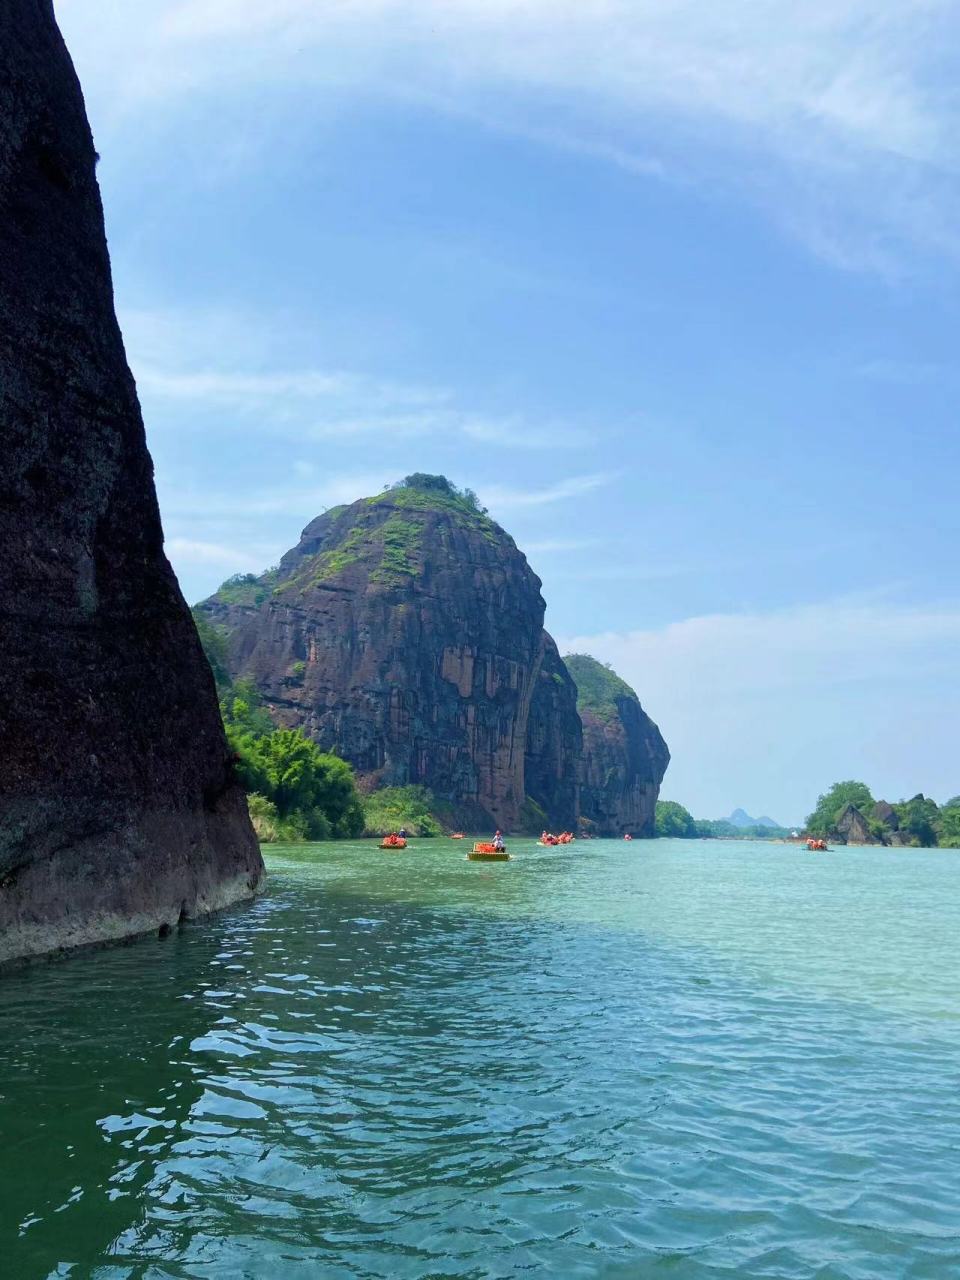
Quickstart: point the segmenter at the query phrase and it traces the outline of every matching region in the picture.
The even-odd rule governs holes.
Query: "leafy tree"
[[[939,834],[939,843],[941,847],[960,848],[960,797],[954,797],[943,806],[940,811]]]
[[[935,802],[919,793],[910,800],[894,805],[899,821],[901,832],[909,838],[911,844],[924,847],[936,847],[938,843],[938,833],[941,821],[941,813]]]
[[[318,745],[297,729],[277,729],[251,743],[253,762],[267,778],[266,794],[275,803],[280,819],[287,819],[298,813],[304,818],[308,835],[315,839],[357,836],[363,829],[363,814],[352,771],[348,764],[335,755],[322,752]]]
[[[255,828],[262,839],[313,840],[356,837],[363,830],[363,810],[351,767],[338,756],[324,752],[299,730],[275,728],[252,681],[237,681],[220,700],[228,742],[234,754],[237,775],[249,794],[248,805]]]
[[[863,811],[871,808],[875,802],[866,783],[850,780],[836,783],[825,793],[818,797],[817,806],[807,819],[806,828],[809,833],[818,836],[826,837],[833,831],[835,823],[844,807],[849,803]]]
[[[365,819],[365,833],[371,835],[382,835],[397,831],[402,827],[412,835],[423,837],[434,837],[442,834],[442,828],[431,811],[435,803],[431,793],[426,787],[411,785],[409,786],[384,788],[366,797],[363,803]]]
[[[657,837],[674,838],[695,838],[697,834],[696,824],[691,814],[679,803],[671,801],[657,801],[655,815],[655,828]]]

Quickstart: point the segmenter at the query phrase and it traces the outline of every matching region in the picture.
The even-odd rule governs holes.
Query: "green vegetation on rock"
[[[358,836],[363,828],[363,812],[351,767],[337,756],[324,752],[298,729],[273,729],[265,733],[257,709],[244,699],[235,697],[225,708],[225,725],[228,742],[235,755],[237,773],[248,793],[256,797],[250,815],[259,822],[261,839],[298,840],[323,840]]]
[[[618,714],[617,699],[627,698],[637,702],[637,696],[632,688],[608,666],[587,654],[569,654],[563,660],[577,688],[577,710],[588,710],[602,719],[609,720]]]
[[[846,806],[851,805],[864,820],[871,837],[879,843],[915,847],[960,847],[960,796],[953,797],[940,806],[932,799],[921,793],[891,805],[875,803],[868,785],[857,781],[845,781],[834,785],[818,799],[817,807],[807,819],[806,832],[811,835],[828,839],[843,838],[836,826]]]
[[[214,597],[221,603],[232,605],[255,607],[263,603],[271,594],[277,578],[277,570],[273,568],[258,576],[251,573],[237,573],[220,585]]]
[[[262,842],[348,838],[358,836],[363,828],[363,811],[352,768],[338,756],[324,752],[299,730],[277,729],[251,680],[231,682],[226,669],[224,640],[218,629],[200,618],[197,631],[218,685],[221,713],[229,746],[234,754],[237,775],[248,794],[248,806],[255,831]]]
[[[848,803],[865,813],[872,809],[875,802],[866,784],[850,780],[836,783],[826,792],[818,797],[816,808],[806,819],[806,829],[808,833],[819,838],[826,838],[831,834],[842,811]]]
[[[370,580],[376,582],[390,582],[399,577],[416,575],[417,566],[413,556],[421,544],[424,532],[422,523],[406,520],[397,515],[391,515],[371,536],[372,540],[383,544],[379,566],[370,575]]]
[[[218,689],[228,687],[230,683],[227,660],[227,640],[225,632],[219,627],[207,620],[195,607],[191,610],[203,650],[214,677]]]
[[[431,811],[435,806],[434,798],[429,790],[423,786],[409,785],[400,787],[387,787],[373,793],[363,799],[364,825],[364,834],[371,836],[381,836],[404,829],[412,836],[425,837],[436,837],[443,834],[441,826]]]
[[[472,515],[487,516],[487,509],[482,506],[475,492],[468,488],[460,489],[444,476],[418,472],[409,475],[392,485],[388,491],[396,498],[403,494],[399,505],[422,505],[413,500],[413,495],[421,495],[425,506],[448,505],[458,507]]]

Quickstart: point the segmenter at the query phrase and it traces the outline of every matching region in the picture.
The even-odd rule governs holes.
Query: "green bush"
[[[324,752],[298,729],[275,729],[252,684],[238,681],[220,703],[228,741],[234,754],[236,773],[249,795],[248,804],[257,834],[266,840],[322,840],[357,837],[363,829],[363,810],[351,767],[338,756]]]
[[[372,793],[363,800],[364,820],[364,834],[371,836],[380,836],[397,831],[402,827],[413,836],[432,838],[443,834],[442,827],[431,812],[434,800],[429,790],[421,786],[410,785],[402,787],[388,787]]]
[[[691,814],[680,803],[668,801],[657,801],[655,813],[655,829],[657,837],[670,838],[695,838],[697,834],[696,824]]]

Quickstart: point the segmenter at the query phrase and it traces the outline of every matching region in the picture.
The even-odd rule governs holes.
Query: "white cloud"
[[[166,553],[175,566],[219,566],[235,572],[257,572],[280,554],[274,547],[265,551],[262,547],[255,550],[181,537],[168,538],[165,544]]]
[[[526,540],[522,548],[527,556],[534,555],[574,552],[602,545],[601,540],[588,538],[581,539],[573,538],[568,539],[558,538],[559,539]]]
[[[782,822],[798,821],[814,804],[807,779],[816,777],[821,791],[840,777],[861,776],[879,793],[894,799],[922,790],[942,798],[959,790],[954,743],[960,699],[955,677],[957,647],[960,642],[960,604],[913,608],[878,598],[830,600],[769,613],[722,614],[691,618],[656,630],[567,636],[558,641],[562,652],[589,652],[612,666],[635,687],[647,710],[660,725],[674,754],[664,793],[696,809],[699,817],[721,816],[739,803],[752,812],[769,810]]]
[[[206,428],[233,434],[242,419],[247,432],[284,437],[300,442],[378,436],[387,439],[462,435],[477,441],[524,449],[575,448],[597,440],[597,426],[589,433],[561,422],[533,425],[520,415],[501,418],[461,407],[453,391],[335,369],[275,367],[278,352],[289,346],[288,335],[293,322],[266,322],[227,313],[159,313],[124,308],[122,321],[128,356],[152,429],[194,429],[198,413],[207,414]],[[179,411],[169,417],[158,411],[171,404]]]
[[[194,521],[206,520],[241,519],[246,522],[261,517],[280,515],[305,522],[315,517],[331,506],[352,502],[361,497],[380,492],[390,480],[379,472],[330,474],[317,484],[303,488],[289,487],[256,490],[245,494],[239,504],[236,494],[203,490],[194,492],[177,487],[160,487],[161,508],[165,516]]]
[[[101,0],[61,0],[59,12],[103,121],[139,135],[138,123],[198,92],[222,95],[254,86],[404,98],[482,120],[548,146],[581,152],[646,176],[666,173],[753,198],[835,265],[886,269],[900,241],[914,241],[938,252],[957,253],[956,67],[949,50],[960,29],[954,0],[755,0],[447,0],[188,0],[148,0],[105,8]]]
[[[574,498],[592,491],[610,482],[612,477],[603,473],[594,473],[569,478],[548,487],[522,490],[492,486],[482,489],[481,495],[493,511],[543,506]]]

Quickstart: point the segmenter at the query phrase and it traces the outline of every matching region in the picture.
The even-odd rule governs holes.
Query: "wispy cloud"
[[[233,546],[181,537],[173,537],[166,540],[165,549],[175,567],[187,565],[213,566],[234,572],[245,572],[260,571],[279,556],[281,550],[274,548]]]
[[[579,497],[597,489],[611,481],[612,477],[605,473],[593,473],[579,476],[574,476],[548,487],[531,489],[516,489],[493,486],[481,489],[481,496],[494,512],[543,506]]]
[[[105,10],[100,0],[61,0],[60,14],[93,92],[104,96],[104,115],[126,127],[198,93],[295,86],[320,94],[391,95],[467,115],[541,145],[582,153],[645,177],[668,175],[758,202],[819,255],[839,266],[885,270],[902,244],[916,244],[938,253],[959,254],[956,143],[960,104],[954,92],[960,16],[952,0],[808,0],[803,4],[748,4],[734,0],[525,0],[360,0],[320,6],[312,0],[148,0]]]
[[[523,550],[529,555],[571,553],[603,545],[600,539],[584,538],[571,538],[567,539],[559,538],[560,539],[525,540]]]
[[[448,388],[414,384],[339,369],[263,367],[272,358],[271,344],[256,338],[257,323],[235,316],[197,314],[172,316],[128,309],[122,316],[129,360],[154,428],[193,429],[197,414],[207,414],[207,429],[233,433],[241,421],[248,432],[314,441],[379,436],[387,439],[460,435],[482,442],[520,449],[577,448],[597,439],[597,426],[590,432],[562,422],[532,423],[521,415],[501,417],[458,405],[455,393]],[[181,411],[170,417],[149,414],[149,409],[173,405]],[[270,332],[274,347],[282,327],[277,322],[258,326],[265,333]],[[224,363],[223,352],[230,352],[233,363]]]

